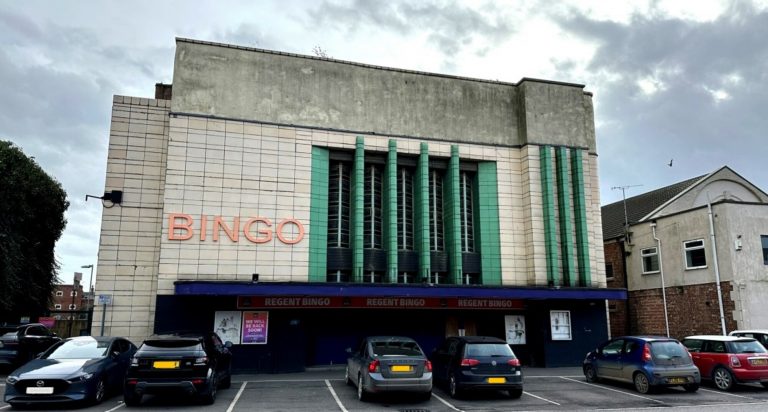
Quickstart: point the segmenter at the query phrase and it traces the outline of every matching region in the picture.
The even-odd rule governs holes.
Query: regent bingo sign
[[[305,232],[304,224],[293,218],[282,219],[274,224],[270,219],[263,217],[252,217],[245,219],[235,216],[229,223],[221,216],[211,216],[201,215],[197,222],[190,214],[170,213],[168,217],[168,240],[177,241],[182,241],[198,237],[200,241],[207,241],[209,234],[212,241],[218,242],[222,232],[233,242],[240,242],[241,236],[251,243],[260,244],[271,242],[275,236],[282,243],[290,245],[297,244],[304,238]],[[287,230],[292,226],[296,228],[294,232]]]

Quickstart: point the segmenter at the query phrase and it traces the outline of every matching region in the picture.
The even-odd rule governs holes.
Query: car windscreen
[[[688,357],[687,352],[683,345],[675,341],[655,341],[657,342],[650,342],[651,352],[656,359],[661,359],[663,360],[679,358]]]
[[[417,343],[413,341],[373,341],[371,344],[374,356],[423,356],[423,353]]]
[[[466,345],[466,357],[514,357],[514,354],[510,347],[506,344],[498,343],[474,343]]]
[[[755,340],[750,340],[748,341],[736,341],[730,342],[731,350],[732,353],[766,353],[766,350],[760,343]]]
[[[91,359],[105,356],[110,344],[108,341],[97,341],[93,339],[83,340],[77,340],[65,341],[54,347],[43,358],[60,360],[65,359]]]

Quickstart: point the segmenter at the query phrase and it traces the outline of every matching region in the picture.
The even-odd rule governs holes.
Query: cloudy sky
[[[628,197],[727,166],[768,192],[768,146],[768,0],[742,1],[538,1],[402,1],[398,0],[306,1],[290,0],[268,1],[27,1],[4,1],[0,13],[0,139],[12,141],[63,184],[71,203],[66,231],[57,246],[61,279],[70,282],[74,271],[89,271],[79,266],[96,263],[101,213],[99,201],[85,202],[85,194],[103,194],[112,94],[152,97],[155,82],[171,83],[175,36],[306,54],[318,46],[333,58],[391,67],[511,82],[530,77],[584,84],[594,94],[602,204],[621,200],[621,192],[612,187],[642,185],[627,189]]]

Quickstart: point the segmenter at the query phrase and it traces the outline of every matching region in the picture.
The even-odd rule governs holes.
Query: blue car
[[[583,362],[583,372],[588,382],[596,382],[603,379],[633,383],[639,393],[648,393],[659,387],[681,386],[688,392],[694,392],[699,389],[701,378],[699,370],[693,363],[691,355],[681,343],[673,338],[657,336],[625,336],[610,340],[600,345],[593,351],[588,353]]]
[[[117,337],[95,337],[85,336],[69,338],[54,345],[38,357],[30,361],[9,374],[6,380],[4,401],[15,407],[39,404],[54,404],[74,402],[83,402],[97,404],[104,400],[108,393],[122,390],[123,380],[131,358],[136,351],[136,346],[126,339]]]

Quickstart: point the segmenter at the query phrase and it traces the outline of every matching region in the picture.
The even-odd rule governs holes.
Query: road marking
[[[432,396],[436,398],[441,402],[447,406],[455,411],[460,412],[464,412],[463,410],[459,409],[442,398],[433,392]]]
[[[627,392],[605,387],[603,386],[597,385],[590,383],[577,380],[565,377],[559,377],[562,379],[582,384],[602,389],[623,394],[626,395],[648,400],[664,405],[667,404],[662,401],[647,397]]]
[[[275,379],[267,380],[269,379],[261,380],[249,380],[245,382],[262,383],[273,383],[278,382],[276,383],[285,382],[313,382],[336,381],[344,381],[343,377],[338,379]]]
[[[742,403],[726,403],[712,404],[690,405],[675,405],[674,408],[676,409],[693,408],[721,408],[727,406],[759,405],[761,404],[765,404],[765,402],[746,402]],[[648,407],[632,407],[631,410],[659,410],[659,406],[650,406]],[[619,408],[599,409],[602,411],[623,411],[628,409],[624,406],[623,408]]]
[[[6,405],[1,407],[0,406],[0,410],[6,409],[11,407],[9,406],[11,405]]]
[[[756,398],[747,397],[747,396],[738,395],[731,393],[720,391],[713,390],[702,388],[700,388],[700,390],[708,392],[721,394],[730,396],[735,397],[753,400]]]
[[[328,379],[326,379],[325,382],[327,387],[331,393],[337,404],[341,410],[343,412],[348,412],[340,400],[335,391],[331,385]]]
[[[544,398],[533,394],[526,391],[522,392],[527,395],[544,401],[559,406],[561,406],[562,405],[558,403]]]
[[[111,412],[116,410],[126,405],[121,401],[119,401],[117,406],[106,411],[104,412]]]
[[[236,403],[239,399],[243,392],[248,382],[249,381],[244,381],[246,382],[243,382],[239,390],[226,411],[227,412],[232,412]]]

